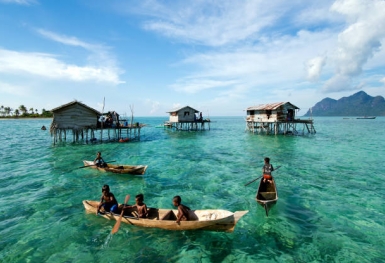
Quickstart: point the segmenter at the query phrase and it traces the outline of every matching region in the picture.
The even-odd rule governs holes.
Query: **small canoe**
[[[111,172],[113,173],[126,174],[143,175],[147,169],[147,165],[121,165],[107,164],[107,167],[97,167],[94,163],[93,161],[89,161],[83,160],[84,166],[89,166],[89,167],[97,169],[101,171]]]
[[[264,184],[263,180],[263,176],[260,182],[256,196],[256,201],[265,209],[266,215],[267,216],[270,209],[273,205],[275,205],[278,199],[278,194],[275,183],[274,178],[272,179],[270,184],[267,180]]]
[[[240,218],[249,211],[242,211],[232,212],[225,210],[189,210],[191,221],[182,221],[178,224],[174,221],[176,221],[177,210],[166,209],[148,208],[148,218],[138,218],[136,208],[126,209],[121,222],[142,227],[166,229],[167,230],[198,230],[217,231],[232,232]],[[83,200],[83,204],[87,213],[91,213],[96,214],[97,207],[99,203],[98,201]],[[117,220],[120,216],[120,214],[106,213],[99,213],[99,215],[107,219]],[[119,208],[123,207],[119,204]]]
[[[362,117],[358,117],[355,119],[374,119],[377,117],[373,116],[366,116]]]
[[[123,138],[119,139],[119,142],[128,142],[129,140],[129,138]]]

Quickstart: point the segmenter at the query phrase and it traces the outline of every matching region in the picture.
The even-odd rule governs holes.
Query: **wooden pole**
[[[102,119],[101,124],[101,133],[100,140],[102,143],[103,131],[103,123],[104,123]],[[105,96],[103,99],[102,115],[103,117],[105,102]]]

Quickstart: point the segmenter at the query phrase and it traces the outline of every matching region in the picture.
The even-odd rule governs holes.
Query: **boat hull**
[[[274,179],[271,180],[271,184],[266,181],[264,184],[263,180],[263,176],[260,181],[260,182],[256,196],[256,200],[265,210],[266,216],[268,216],[269,211],[276,203],[278,199],[278,191],[277,193],[276,185]]]
[[[190,215],[191,221],[181,221],[179,224],[175,222],[176,218],[177,210],[163,209],[150,208],[148,218],[141,218],[135,217],[136,213],[135,209],[127,209],[125,212],[121,222],[141,227],[156,228],[178,231],[183,230],[197,230],[218,231],[233,232],[234,229],[239,219],[249,211],[238,211],[233,213],[226,210],[190,210]],[[83,204],[87,213],[91,213],[96,214],[97,206],[100,202],[96,201],[84,200]],[[107,219],[116,220],[120,217],[120,214],[103,213],[99,215]]]
[[[94,163],[93,161],[89,161],[83,160],[84,166],[88,166],[91,168],[97,169],[101,171],[121,174],[125,174],[142,175],[146,172],[147,166],[148,165],[119,165],[107,164],[107,167],[101,168],[103,167],[97,167]]]
[[[377,117],[373,116],[370,116],[366,117],[358,117],[355,119],[374,119]]]

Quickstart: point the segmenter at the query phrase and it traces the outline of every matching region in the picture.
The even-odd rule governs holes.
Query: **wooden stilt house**
[[[207,122],[208,129],[210,129],[210,119],[203,119],[202,114],[203,113],[189,106],[185,106],[183,107],[176,108],[166,112],[170,114],[169,119],[164,125],[179,130],[205,130],[205,125]]]
[[[88,138],[88,132],[90,132],[90,139],[96,138],[94,132],[97,128],[98,119],[101,115],[100,112],[76,100],[58,107],[51,110],[53,113],[53,118],[50,129],[51,134],[54,138],[54,142],[58,139],[62,140],[62,138],[66,139],[68,132],[72,132],[73,141],[78,140],[80,136],[83,140],[84,134]]]
[[[250,131],[254,133],[263,134],[292,134],[296,135],[308,133],[311,134],[316,134],[312,119],[302,120],[296,117],[299,108],[289,102],[278,102],[276,103],[262,104],[255,106],[247,108],[246,125],[246,130]]]
[[[111,139],[110,132],[111,130],[115,135],[115,140],[126,141],[134,139],[140,139],[140,129],[145,126],[144,124],[134,123],[128,124],[126,120],[119,118],[117,112],[115,117],[109,125],[100,122],[102,114],[98,111],[76,100],[58,107],[51,110],[53,113],[53,118],[50,129],[51,135],[54,139],[54,144],[59,140],[67,140],[67,135],[72,134],[73,141],[77,141],[80,139],[84,139],[92,141],[96,141],[95,131],[100,130],[100,140],[103,140],[103,130],[107,130],[108,139]],[[127,133],[127,138],[123,140],[122,133],[125,129]]]

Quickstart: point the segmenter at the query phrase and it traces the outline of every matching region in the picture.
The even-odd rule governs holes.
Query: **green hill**
[[[384,97],[380,96],[373,97],[369,95],[363,91],[360,91],[348,97],[344,97],[338,100],[326,98],[315,104],[312,108],[312,116],[385,116],[385,102]],[[304,116],[310,116],[310,111],[309,110]]]

